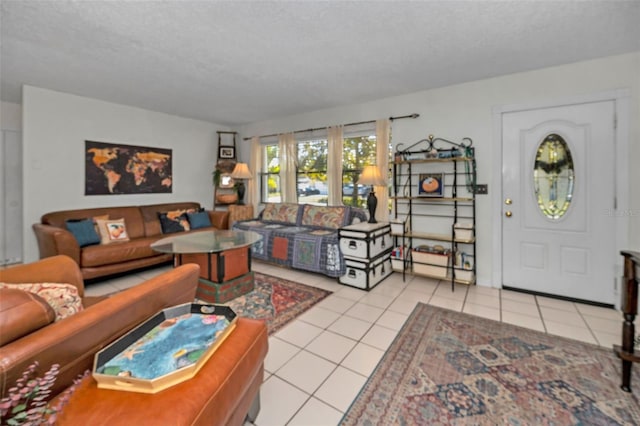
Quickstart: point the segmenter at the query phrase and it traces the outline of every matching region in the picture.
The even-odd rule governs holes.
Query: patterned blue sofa
[[[263,240],[252,247],[252,257],[286,267],[324,274],[330,277],[341,277],[346,271],[344,259],[339,247],[338,230],[343,226],[367,220],[366,213],[361,209],[344,206],[320,206],[305,204],[268,203],[256,219],[236,222],[231,229],[253,231],[263,236]]]

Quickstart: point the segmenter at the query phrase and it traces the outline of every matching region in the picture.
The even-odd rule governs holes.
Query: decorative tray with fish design
[[[235,327],[237,318],[235,312],[227,306],[188,303],[164,309],[96,354],[94,361],[93,376],[101,388],[147,393],[155,393],[193,377],[222,343]]]

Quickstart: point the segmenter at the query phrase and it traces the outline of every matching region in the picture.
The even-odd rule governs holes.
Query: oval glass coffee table
[[[183,264],[194,263],[200,265],[200,277],[196,297],[201,300],[211,303],[222,303],[249,292],[254,289],[254,278],[251,269],[251,246],[261,240],[262,236],[256,232],[245,231],[217,230],[215,231],[203,231],[163,238],[150,245],[153,250],[163,253],[173,254],[175,267]]]

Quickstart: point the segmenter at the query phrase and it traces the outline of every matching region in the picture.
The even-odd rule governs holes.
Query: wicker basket
[[[238,197],[236,193],[231,193],[233,194],[217,194],[216,197],[216,202],[222,204],[234,204],[238,201]]]

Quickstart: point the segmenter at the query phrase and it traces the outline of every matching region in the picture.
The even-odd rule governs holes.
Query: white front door
[[[615,224],[614,219],[615,165],[614,127],[615,101],[597,102],[505,113],[502,122],[503,163],[502,220],[503,286],[614,305]]]

